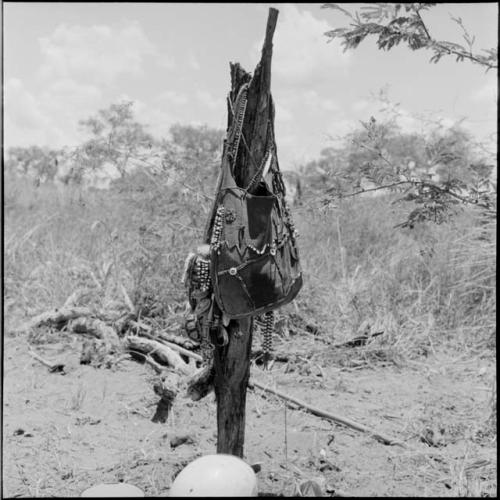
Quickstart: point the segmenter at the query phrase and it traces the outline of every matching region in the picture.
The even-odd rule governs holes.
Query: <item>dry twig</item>
[[[381,443],[388,445],[396,445],[404,448],[408,448],[407,444],[399,440],[384,435],[359,423],[342,416],[327,412],[319,408],[312,406],[305,402],[275,389],[270,388],[257,381],[253,380],[251,384],[265,391],[276,395],[286,401],[291,402],[305,409],[313,414],[332,421],[369,434]]]
[[[62,363],[52,363],[46,360],[36,353],[30,349],[29,352],[32,357],[40,362],[48,368],[50,373],[54,373],[58,372],[64,374],[65,374],[65,370],[64,369],[65,365]]]

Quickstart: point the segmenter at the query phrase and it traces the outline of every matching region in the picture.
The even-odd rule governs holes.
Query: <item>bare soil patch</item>
[[[348,367],[344,360],[359,358],[364,348],[334,350],[318,342],[306,355],[286,364],[276,363],[271,372],[264,372],[257,366],[252,366],[252,377],[320,408],[340,414],[406,442],[411,449],[384,445],[367,435],[285,405],[284,401],[257,388],[248,391],[245,457],[250,464],[260,462],[259,489],[261,494],[293,496],[299,484],[309,479],[317,481],[328,496],[340,493],[356,496],[496,496],[496,427],[491,423],[492,385],[495,374],[494,360],[485,353],[464,359],[458,355],[439,353],[420,362],[408,362],[406,366],[371,363]],[[50,341],[32,347],[46,359],[64,360],[67,374],[53,373],[29,355],[26,341],[19,337],[7,337],[4,341],[3,495],[7,497],[49,496],[78,497],[83,490],[98,483],[124,481],[138,486],[149,496],[166,495],[175,476],[188,462],[201,455],[216,452],[216,417],[213,393],[197,403],[179,395],[166,425],[151,422],[158,399],[151,388],[155,375],[150,367],[125,359],[112,369],[99,369],[79,364],[82,339],[57,332]],[[295,353],[300,346],[300,339],[291,339],[280,347]]]

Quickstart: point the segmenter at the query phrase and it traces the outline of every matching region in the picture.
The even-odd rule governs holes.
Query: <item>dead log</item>
[[[97,338],[108,341],[110,343],[116,345],[120,345],[120,340],[114,328],[110,326],[100,319],[88,317],[79,317],[73,320],[72,320],[69,326],[74,333],[85,334],[91,335]]]
[[[118,315],[113,318],[109,318],[109,320],[112,324],[118,334],[123,334],[127,330],[130,325],[130,322],[136,319],[136,315],[128,311],[126,313]],[[102,318],[105,319],[107,318]]]
[[[172,334],[164,332],[158,332],[157,334],[158,338],[178,345],[186,349],[190,350],[195,349],[199,347],[199,343],[183,336],[177,335]]]
[[[137,336],[127,336],[125,340],[128,348],[144,353],[148,354],[159,361],[160,363],[165,364],[185,375],[190,375],[192,372],[190,365],[186,364],[178,354],[170,348],[161,343],[154,340],[144,338]]]
[[[110,344],[107,342],[98,338],[94,338],[90,339],[86,338],[83,342],[82,347],[82,351],[80,357],[80,364],[85,365],[91,365],[95,367],[100,367],[106,364],[111,358],[111,351]]]
[[[191,351],[171,342],[167,341],[163,337],[145,332],[140,332],[139,335],[148,339],[157,341],[177,352],[183,355],[196,361],[202,362],[203,358],[199,355]]]
[[[143,335],[145,331],[150,336],[147,338],[156,339],[160,339],[180,346],[187,350],[194,349],[199,347],[199,343],[185,337],[161,331],[156,331],[153,326],[146,324],[142,322],[130,320],[129,323],[132,326],[136,328],[138,334]]]
[[[196,361],[203,362],[203,358],[199,355],[188,350],[180,346],[162,339],[160,336],[160,340],[163,344],[177,352],[187,357],[195,360]]]
[[[89,365],[100,367],[103,365],[109,366],[114,354],[120,353],[123,349],[122,344],[114,328],[110,326],[100,319],[92,318],[78,318],[71,321],[69,325],[73,333],[90,335],[94,338],[84,340],[80,357],[80,364]]]
[[[67,323],[69,321],[79,317],[87,317],[92,316],[93,312],[89,309],[84,307],[64,307],[52,309],[53,310],[42,313],[33,318],[29,321],[14,330],[18,333],[29,332],[30,330],[44,326],[52,326],[58,329],[63,328]]]
[[[136,350],[129,348],[128,351],[133,360],[143,362],[151,366],[157,374],[162,374],[167,368],[161,365],[155,361],[148,355]]]

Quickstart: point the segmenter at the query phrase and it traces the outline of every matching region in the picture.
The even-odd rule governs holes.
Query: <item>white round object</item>
[[[248,464],[236,456],[224,454],[202,456],[189,464],[177,475],[171,487],[169,495],[178,497],[205,496],[209,497],[232,496],[236,497],[247,496],[257,496],[257,479],[254,471]]]
[[[81,497],[88,497],[92,498],[101,497],[144,497],[144,492],[138,488],[132,485],[124,483],[117,483],[115,484],[100,484],[87,489],[81,495]]]

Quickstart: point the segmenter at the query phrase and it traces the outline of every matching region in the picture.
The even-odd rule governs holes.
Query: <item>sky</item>
[[[431,51],[411,51],[403,45],[385,53],[376,48],[375,39],[368,38],[357,49],[344,52],[338,41],[327,42],[326,31],[347,25],[347,18],[339,11],[321,8],[322,4],[208,3],[127,3],[3,2],[3,51],[4,147],[36,145],[58,148],[76,145],[86,137],[78,122],[115,102],[133,100],[136,118],[157,138],[168,137],[169,127],[175,123],[212,126],[222,129],[226,126],[226,96],[230,88],[229,62],[240,62],[246,70],[253,71],[259,59],[269,7],[278,8],[279,14],[274,40],[271,89],[276,107],[276,138],[281,169],[294,170],[302,163],[319,156],[321,149],[338,143],[338,139],[372,116],[378,117],[380,106],[372,98],[384,87],[391,102],[399,103],[400,124],[405,131],[421,130],[422,122],[415,116],[426,113],[451,125],[458,120],[480,140],[495,137],[493,144],[496,149],[497,115],[497,73],[468,62],[457,63],[453,58],[444,58],[437,64],[430,63]],[[475,35],[477,50],[498,47],[498,3],[443,3],[422,14],[434,38],[461,43],[462,33],[449,16],[461,17],[468,30]],[[339,4],[352,11],[360,4]]]

